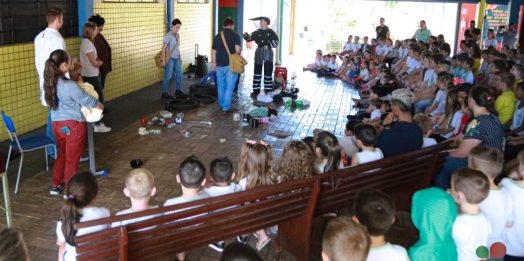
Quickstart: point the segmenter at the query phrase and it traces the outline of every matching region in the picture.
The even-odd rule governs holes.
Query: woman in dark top
[[[390,38],[390,34],[389,27],[385,25],[385,20],[384,18],[380,18],[380,25],[376,27],[376,32],[377,38],[376,36],[377,42],[377,46],[378,44],[378,39],[382,38]]]
[[[103,30],[105,22],[105,19],[98,14],[90,17],[88,21],[93,22],[97,25],[98,34],[96,35],[94,44],[97,51],[98,58],[104,63],[99,67],[100,76],[99,74],[102,89],[104,89],[107,74],[112,71],[112,67],[111,63],[112,59],[111,52],[111,48],[105,38],[101,33]]]
[[[463,167],[467,167],[468,163],[468,156],[472,148],[479,146],[491,147],[503,151],[505,143],[505,134],[504,127],[497,117],[497,112],[494,107],[495,99],[486,87],[480,86],[476,86],[470,92],[470,96],[468,100],[468,104],[473,113],[475,118],[469,123],[462,135],[457,138],[462,141],[456,150],[451,151],[445,161],[444,166],[440,174],[435,177],[435,186],[445,190],[450,188],[450,179],[453,172],[457,169]]]

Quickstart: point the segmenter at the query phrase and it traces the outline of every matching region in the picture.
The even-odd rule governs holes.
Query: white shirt
[[[503,188],[496,190],[490,190],[487,198],[482,201],[480,205],[481,210],[490,222],[492,228],[492,232],[489,237],[487,246],[491,246],[494,242],[500,242],[507,243],[503,241],[502,235],[506,228],[506,222],[514,222],[513,209],[513,205],[511,197],[508,190]]]
[[[43,90],[44,80],[44,75],[45,63],[49,58],[50,54],[54,51],[60,49],[66,51],[66,45],[64,40],[61,35],[57,30],[51,28],[47,28],[36,36],[34,41],[35,61],[35,65],[37,72],[39,76],[40,96],[41,104],[47,108],[47,104],[45,101],[44,88]]]
[[[389,46],[385,45],[386,54],[387,56],[392,52],[394,47],[393,46]]]
[[[92,65],[87,54],[90,53],[94,53],[94,57],[97,58],[97,51],[94,45],[91,41],[87,39],[83,39],[80,46],[80,62],[82,66],[81,75],[87,77],[98,77],[99,75],[99,68]]]
[[[429,69],[424,73],[424,77],[423,81],[428,83],[428,86],[433,85],[431,84],[434,84],[429,82],[433,79],[434,69]]]
[[[362,78],[363,81],[368,81],[369,79],[369,70],[366,68],[362,69],[361,69],[359,77]]]
[[[111,227],[115,227],[124,226],[130,224],[135,223],[154,218],[160,216],[162,216],[162,214],[157,214],[153,215],[142,217],[126,220],[118,222],[113,222],[111,225]],[[123,215],[137,212],[130,208],[125,210],[117,212],[115,216]],[[150,209],[154,209],[159,207],[155,205],[156,206],[150,206]],[[148,229],[150,228],[146,228],[144,229]]]
[[[95,207],[80,209],[79,211],[82,215],[79,221],[82,222],[100,219],[103,218],[110,217],[110,213],[108,209]],[[102,225],[98,226],[79,229],[76,234],[77,237],[88,234],[103,230],[108,228],[108,225]],[[70,245],[66,243],[66,251],[64,257],[64,261],[76,261],[76,247]],[[56,233],[59,242],[66,242],[63,234],[61,228],[62,224],[61,220],[57,222]]]
[[[489,46],[493,46],[496,49],[498,49],[498,44],[496,38],[491,39],[485,38],[483,41],[483,49],[487,49]]]
[[[454,131],[444,134],[442,134],[440,135],[446,138],[449,138],[456,135],[458,131],[460,128],[462,122],[462,118],[464,114],[461,110],[457,110],[453,115],[448,125],[450,127],[454,127]]]
[[[420,62],[415,59],[411,59],[411,60],[407,62],[407,64],[409,68],[409,69],[405,72],[410,73],[414,70],[416,69],[420,69],[422,66]]]
[[[489,68],[490,64],[485,60],[483,60],[479,73],[485,75],[489,72]]]
[[[435,139],[431,138],[424,137],[423,140],[423,144],[422,148],[425,148],[431,146],[438,144],[437,143]]]
[[[524,206],[524,186],[519,185],[512,180],[508,178],[503,178],[499,185],[504,188],[508,190],[513,202],[513,210],[515,218],[512,228],[506,229],[503,235],[504,243],[506,246],[508,255],[517,256],[524,256]]]
[[[375,51],[378,56],[386,56],[387,54],[387,46],[385,45],[382,46],[378,45],[375,50]]]
[[[356,145],[355,136],[344,136],[339,139],[339,143],[342,149],[345,153],[346,155],[351,156],[357,153],[359,149],[358,148]]]
[[[476,254],[476,249],[480,246],[488,246],[488,239],[491,232],[491,226],[487,218],[483,213],[476,214],[478,215],[459,214],[453,224],[452,231],[452,236],[456,244],[458,255],[458,261],[478,261],[479,259]]]
[[[375,151],[365,150],[364,150],[361,152],[355,154],[356,158],[357,156],[358,164],[362,164],[378,160],[385,158],[382,152],[379,148],[375,148]]]
[[[360,50],[361,44],[359,43],[351,42],[353,43],[349,44],[350,51],[351,49],[354,52],[358,52],[359,48]]]
[[[334,70],[338,69],[338,63],[336,61],[334,62],[330,60],[327,64],[327,67],[332,70]]]
[[[232,181],[230,185],[226,187],[217,186],[213,186],[204,189],[204,193],[208,195],[210,197],[215,197],[232,193],[242,191],[242,188],[237,184],[233,182]]]
[[[401,246],[388,243],[382,247],[370,248],[368,256],[366,260],[367,261],[408,261],[409,259],[406,249]]]
[[[373,120],[381,116],[382,114],[380,110],[381,109],[376,109],[371,112],[371,116],[370,120]]]
[[[353,43],[354,42],[349,43],[345,42],[344,44],[343,51],[348,51],[352,50],[351,47],[351,46]]]
[[[444,90],[439,90],[436,95],[435,101],[433,102],[438,102],[438,105],[436,109],[431,113],[431,116],[437,115],[443,113],[446,105],[446,91]]]
[[[519,109],[518,107],[520,106],[520,101],[517,101],[515,108],[515,110],[512,121],[512,124],[510,128],[512,130],[514,130],[522,126],[524,118],[524,107]],[[524,131],[522,131],[518,133],[519,136],[523,134],[524,134]]]
[[[174,205],[179,204],[190,202],[203,199],[208,197],[207,194],[201,193],[198,197],[190,198],[177,197],[175,198],[169,199],[165,202],[163,206],[165,207]],[[164,213],[167,215],[181,211],[193,208],[195,207],[190,207],[192,208],[179,209],[174,211]]]

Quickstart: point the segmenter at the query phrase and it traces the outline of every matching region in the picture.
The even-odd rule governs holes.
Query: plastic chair
[[[55,150],[55,159],[56,155],[57,149],[52,140],[48,136],[44,135],[38,135],[22,139],[18,139],[14,125],[11,118],[4,114],[2,110],[1,114],[11,140],[9,151],[6,164],[6,172],[7,172],[12,149],[18,150],[21,155],[17,179],[15,190],[15,194],[17,194],[23,160],[24,158],[24,152],[45,148],[46,170],[49,171],[47,151],[47,146],[53,146]]]

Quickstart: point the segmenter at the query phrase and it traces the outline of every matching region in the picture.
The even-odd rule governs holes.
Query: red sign
[[[464,40],[464,32],[469,28],[469,24],[471,20],[475,21],[476,20],[477,8],[477,4],[461,4],[461,10],[460,19],[459,21],[460,27],[458,31],[456,47],[459,48],[461,39],[462,40]]]

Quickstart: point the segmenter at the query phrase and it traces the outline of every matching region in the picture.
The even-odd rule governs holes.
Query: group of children
[[[498,241],[505,246],[506,252],[500,253],[492,252],[491,258],[509,261],[524,260],[524,193],[524,151],[518,154],[520,165],[516,179],[504,178],[498,183],[494,181],[502,170],[503,162],[502,152],[493,148],[479,146],[471,150],[468,161],[468,167],[455,171],[452,176],[452,188],[447,192],[438,188],[428,188],[415,193],[412,200],[412,221],[419,231],[420,239],[407,251],[403,247],[389,243],[383,238],[395,220],[395,205],[389,196],[379,191],[369,190],[360,192],[354,200],[352,219],[343,217],[332,220],[328,225],[324,234],[322,256],[324,261],[331,260],[372,261],[377,260],[421,260],[438,261],[442,260],[453,261],[479,260],[477,249],[484,246],[488,248]]]

